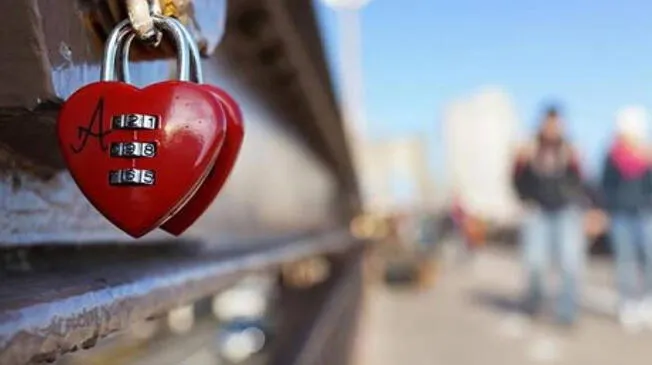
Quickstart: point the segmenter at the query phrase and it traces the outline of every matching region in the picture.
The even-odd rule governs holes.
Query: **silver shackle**
[[[128,57],[124,57],[126,49],[131,46],[131,41],[136,34],[128,18],[118,24],[112,31],[109,36],[105,47],[101,73],[101,81],[113,81],[117,80],[116,69],[118,58],[118,50],[123,59],[122,66],[122,75],[126,75],[124,67],[128,64]],[[185,28],[177,21],[171,18],[162,16],[154,16],[154,22],[155,26],[160,28],[171,35],[177,50],[177,56],[178,80],[183,81],[191,81],[190,76],[190,52],[187,37],[184,33]],[[126,56],[129,56],[127,51]]]
[[[181,22],[174,18],[168,17],[167,18],[161,15],[153,15],[154,19],[165,19],[169,21],[171,26],[176,27],[183,35],[188,46],[190,54],[190,81],[200,84],[203,84],[203,73],[201,65],[201,54],[198,46],[192,35],[188,30]],[[122,81],[129,83],[130,81],[129,65],[130,45],[136,37],[136,34],[132,33],[127,36],[120,58],[122,64],[121,69],[122,73],[121,77]]]

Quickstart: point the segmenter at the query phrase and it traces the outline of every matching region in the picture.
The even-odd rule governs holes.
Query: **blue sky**
[[[468,95],[485,85],[497,85],[510,93],[515,102],[524,130],[530,130],[535,122],[542,103],[552,99],[563,102],[571,135],[582,150],[590,172],[596,171],[613,126],[613,117],[618,108],[630,104],[640,104],[652,109],[652,2],[643,0],[596,1],[582,0],[517,1],[509,0],[459,0],[451,1],[429,0],[374,0],[362,12],[365,100],[372,137],[426,132],[435,146],[432,150],[433,166],[437,166],[442,158],[441,153],[436,147],[439,121],[443,108],[450,100]],[[337,52],[337,19],[335,13],[318,3],[319,14],[331,67],[336,81],[338,75]]]

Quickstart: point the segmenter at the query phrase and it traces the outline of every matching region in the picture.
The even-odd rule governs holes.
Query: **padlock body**
[[[244,138],[244,126],[242,113],[238,104],[226,91],[211,85],[202,86],[213,95],[215,99],[223,105],[226,113],[227,127],[225,140],[218,157],[211,169],[206,179],[196,193],[185,205],[182,209],[162,225],[162,229],[174,235],[180,235],[190,227],[209,207],[222,189],[234,167]]]
[[[66,101],[59,115],[57,129],[61,150],[75,182],[93,205],[115,225],[134,237],[139,237],[156,228],[180,209],[195,193],[214,165],[226,136],[226,118],[224,109],[214,96],[199,85],[180,81],[166,81],[140,89],[122,82],[98,82],[81,88]]]

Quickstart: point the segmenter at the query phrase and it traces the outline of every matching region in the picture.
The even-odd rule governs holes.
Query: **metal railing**
[[[0,278],[0,364],[23,364],[42,361],[52,362],[65,353],[92,347],[101,339],[110,334],[124,330],[132,323],[159,315],[177,307],[214,294],[248,273],[259,271],[277,272],[280,266],[318,255],[327,258],[331,266],[327,280],[309,288],[293,288],[279,281],[278,329],[274,336],[278,341],[277,350],[272,357],[274,364],[318,364],[320,348],[338,340],[342,331],[349,330],[340,323],[352,323],[343,320],[353,315],[360,292],[359,263],[361,244],[343,230],[273,242],[263,242],[240,249],[209,249],[199,243],[171,244],[135,247],[97,246],[81,248],[67,247],[35,247],[17,255],[15,250],[2,250],[3,262]],[[326,362],[333,365],[341,362]]]

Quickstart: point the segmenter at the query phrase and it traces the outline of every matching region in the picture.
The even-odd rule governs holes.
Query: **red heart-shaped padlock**
[[[240,150],[244,135],[244,127],[242,113],[237,103],[226,91],[211,85],[203,85],[213,96],[223,104],[226,113],[227,127],[225,140],[218,157],[210,172],[194,196],[186,203],[182,209],[163,224],[161,228],[174,235],[180,235],[188,228],[206,211],[223,187],[235,164]]]
[[[58,119],[58,133],[61,150],[76,183],[92,204],[114,224],[132,236],[139,237],[157,227],[186,203],[201,185],[217,158],[226,135],[226,115],[220,102],[201,85],[178,81],[166,81],[140,89],[128,84],[119,82],[98,82],[84,87],[73,94],[63,106]]]

